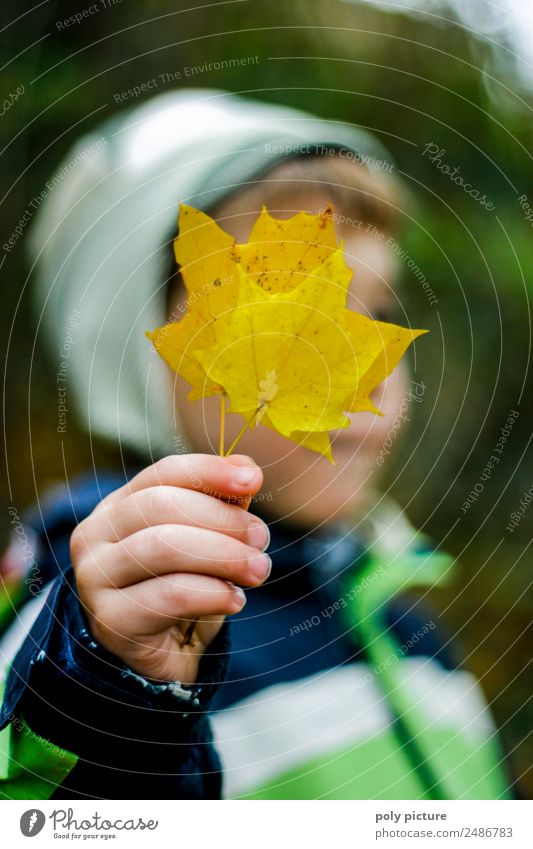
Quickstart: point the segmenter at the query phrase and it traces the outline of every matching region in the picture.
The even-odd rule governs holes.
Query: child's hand
[[[167,457],[142,471],[126,485],[106,497],[75,530],[71,539],[71,553],[79,594],[94,638],[142,676],[159,680],[175,680],[188,685],[195,681],[201,656],[219,630],[226,615],[239,612],[245,604],[244,592],[234,584],[253,587],[262,584],[270,572],[270,558],[259,552],[268,546],[269,532],[263,521],[246,512],[252,496],[263,484],[262,470],[248,457],[236,454],[226,458],[214,455],[190,454]],[[197,618],[191,645],[186,642],[188,629]]]

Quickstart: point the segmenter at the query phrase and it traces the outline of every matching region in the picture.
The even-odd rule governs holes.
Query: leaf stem
[[[225,405],[226,397],[224,393],[221,393],[220,399],[220,432],[219,455],[224,457],[224,441],[225,419]]]
[[[252,414],[241,429],[239,433],[234,440],[227,452],[226,452],[225,456],[229,456],[243,435],[245,431],[249,428],[253,420],[261,408],[259,406]]]
[[[190,622],[185,631],[180,645],[181,648],[188,645],[194,647],[195,644],[194,639],[194,634],[195,628],[199,620],[196,618]]]

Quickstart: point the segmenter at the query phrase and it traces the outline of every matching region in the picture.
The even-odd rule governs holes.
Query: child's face
[[[260,504],[265,513],[308,528],[336,518],[355,516],[363,506],[367,489],[375,485],[379,467],[376,461],[407,391],[407,376],[405,368],[400,365],[373,393],[372,399],[384,415],[380,417],[370,413],[351,414],[352,423],[349,428],[330,432],[335,466],[322,456],[284,438],[267,427],[259,426],[245,432],[234,451],[253,457],[264,473],[264,485]],[[380,239],[368,232],[365,224],[359,229],[348,228],[337,234],[343,239],[346,262],[354,271],[347,301],[348,308],[385,321],[394,321],[396,302],[393,287],[396,274],[395,259],[384,238]],[[186,401],[190,387],[181,376],[176,376],[175,392],[180,416],[194,451],[218,454],[220,401],[219,395],[192,402]],[[241,243],[247,241],[256,213],[235,215],[232,208],[230,217],[218,216],[219,223]],[[241,416],[228,414],[225,425],[225,445],[229,446],[242,427],[243,422]],[[327,199],[303,197],[293,207],[315,212],[325,207]],[[277,217],[286,217],[276,212]]]

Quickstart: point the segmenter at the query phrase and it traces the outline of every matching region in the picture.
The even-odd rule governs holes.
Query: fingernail
[[[235,481],[239,484],[244,486],[250,484],[254,478],[256,474],[256,469],[243,467],[237,467],[233,472],[233,476]]]
[[[248,541],[250,545],[263,551],[267,548],[270,542],[270,532],[268,526],[259,519],[253,518],[250,522],[248,529]]]
[[[244,591],[239,587],[235,586],[233,589],[233,597],[235,601],[238,605],[239,610],[243,608],[247,600]]]
[[[252,574],[259,580],[263,581],[270,575],[272,564],[271,558],[267,554],[253,555],[249,560],[249,567]]]

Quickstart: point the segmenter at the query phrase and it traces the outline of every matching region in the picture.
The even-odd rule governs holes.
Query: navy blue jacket
[[[123,662],[94,641],[79,603],[69,555],[70,536],[75,525],[85,518],[105,495],[125,483],[124,475],[109,473],[79,479],[67,489],[56,489],[26,520],[37,534],[39,567],[44,586],[51,587],[47,601],[11,667],[0,717],[0,729],[15,715],[21,715],[32,730],[53,743],[78,755],[78,763],[51,798],[181,798],[219,798],[221,794],[221,766],[210,734],[209,713],[228,706],[269,685],[292,680],[361,659],[363,650],[335,617],[318,616],[331,599],[339,596],[338,575],[363,563],[366,554],[356,539],[343,539],[340,545],[330,533],[299,535],[283,521],[271,526],[272,576],[263,587],[247,591],[248,602],[242,614],[226,622],[201,661],[197,685],[187,688],[189,698],[177,696],[170,686],[153,684],[134,674]],[[427,620],[427,613],[406,612],[397,600],[389,605],[387,619],[397,638],[403,642]],[[428,632],[409,652],[437,656],[446,667],[456,663],[435,631]],[[297,623],[312,621],[320,618],[319,626],[301,630],[289,640],[285,639]],[[253,511],[261,515],[261,502],[254,502]]]

